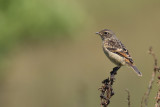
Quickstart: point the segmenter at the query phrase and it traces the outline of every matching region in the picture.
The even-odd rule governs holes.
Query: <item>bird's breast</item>
[[[119,66],[125,65],[125,58],[120,56],[119,55],[108,50],[107,48],[103,47],[103,50],[107,57],[115,64]]]

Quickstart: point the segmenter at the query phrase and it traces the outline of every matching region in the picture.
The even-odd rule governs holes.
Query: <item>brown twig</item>
[[[160,69],[158,66],[157,60],[158,61],[155,54],[152,49],[152,47],[150,47],[149,50],[149,54],[153,56],[154,62],[154,72],[158,71],[159,73]]]
[[[147,92],[145,94],[145,100],[144,98],[145,107],[147,107],[148,103],[148,99],[152,88],[153,83],[154,83],[156,73],[155,70],[152,74],[151,80],[150,80]]]
[[[148,103],[148,99],[153,85],[155,79],[156,73],[156,72],[160,70],[157,65],[159,65],[157,63],[157,59],[154,52],[152,51],[152,47],[150,47],[149,50],[149,54],[152,55],[152,56],[154,60],[154,67],[151,79],[149,83],[148,90],[147,90],[142,98],[141,105],[141,107],[143,107],[143,103],[145,103],[145,107],[147,107]]]
[[[157,91],[157,96],[155,97],[156,101],[155,107],[160,107],[160,88],[158,92]]]
[[[155,107],[160,107],[160,76],[158,76],[158,82],[157,82],[159,87],[156,97],[155,96],[156,102]]]
[[[117,73],[117,72],[120,68],[121,67],[116,67],[112,69],[114,70],[110,72],[110,77],[109,77],[106,79],[102,81],[102,85],[101,88],[98,89],[101,91],[100,97],[101,99],[101,107],[107,107],[109,105],[110,101],[110,99],[114,94],[112,86],[114,82],[115,78],[115,76]]]
[[[141,107],[143,107],[143,105],[146,93],[145,93],[142,98],[141,103]]]
[[[124,90],[126,91],[128,95],[127,99],[128,103],[128,107],[130,107],[130,93],[128,89]]]

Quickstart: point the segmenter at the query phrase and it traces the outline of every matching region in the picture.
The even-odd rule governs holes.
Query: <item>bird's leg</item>
[[[110,77],[111,85],[112,85],[115,79],[115,74],[116,76],[117,72],[120,68],[120,66],[116,67],[115,68],[114,66],[113,71],[110,72]]]
[[[116,67],[115,68],[114,66],[113,71],[110,72],[111,75],[116,75],[118,70],[120,69],[120,66]]]

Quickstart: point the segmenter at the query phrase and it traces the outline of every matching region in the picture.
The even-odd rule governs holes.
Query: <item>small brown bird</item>
[[[119,39],[118,41],[118,39],[112,31],[107,29],[105,29],[99,32],[96,32],[97,35],[98,33],[101,37],[102,41],[102,47],[104,52],[109,59],[120,68],[122,66],[127,65],[133,69],[138,75],[138,76],[142,76],[142,74],[137,68],[134,64],[134,63],[131,56],[130,56],[129,52],[121,42]]]

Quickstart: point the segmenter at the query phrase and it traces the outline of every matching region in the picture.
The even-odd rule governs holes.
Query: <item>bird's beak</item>
[[[98,32],[96,32],[96,34],[101,34]]]

